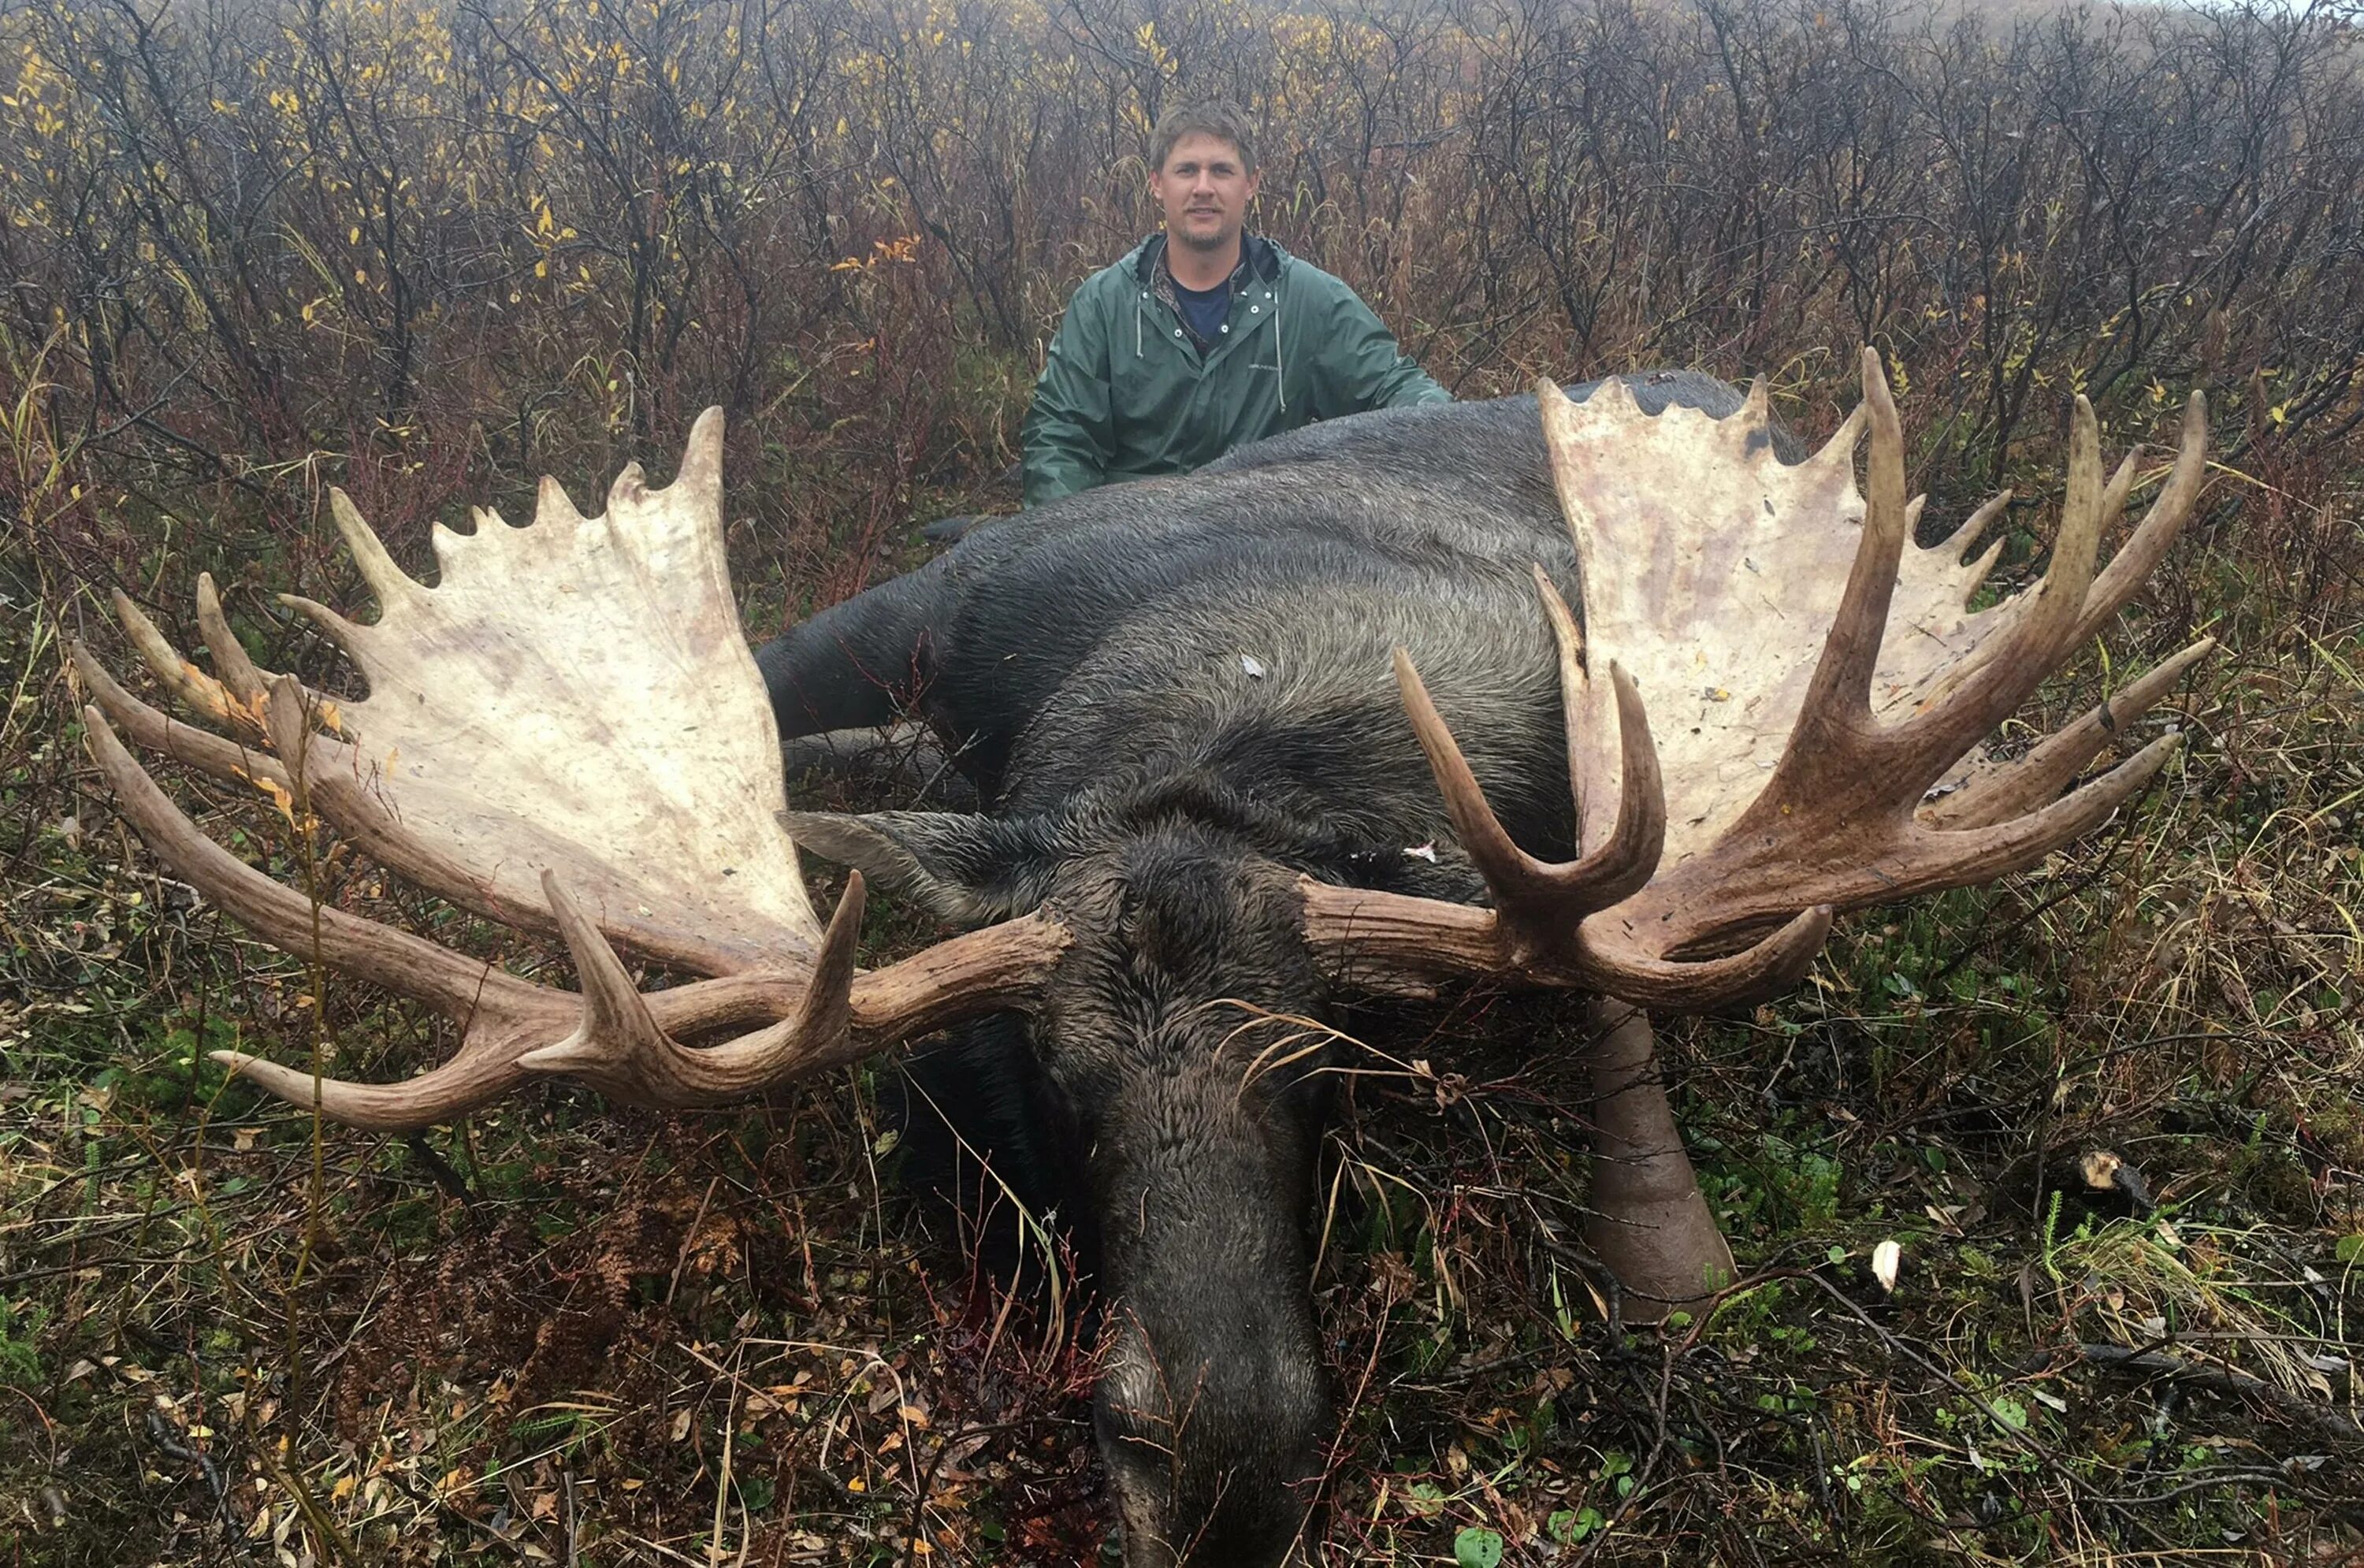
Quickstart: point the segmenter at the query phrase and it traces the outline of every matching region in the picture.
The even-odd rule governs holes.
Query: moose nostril
[[[1310,1493],[1319,1470],[1318,1446],[1286,1435],[1295,1423],[1274,1411],[1261,1423],[1215,1418],[1210,1410],[1195,1409],[1178,1430],[1155,1401],[1127,1405],[1105,1384],[1097,1415],[1102,1453],[1123,1529],[1126,1568],[1287,1568],[1305,1562],[1305,1540],[1318,1516]]]

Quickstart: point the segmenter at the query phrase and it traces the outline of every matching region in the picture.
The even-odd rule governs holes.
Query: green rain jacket
[[[1257,236],[1243,236],[1245,275],[1216,344],[1202,357],[1154,286],[1165,240],[1160,234],[1078,286],[1049,350],[1024,426],[1024,503],[1029,508],[1103,484],[1192,470],[1243,444],[1323,419],[1385,406],[1450,401],[1450,395],[1406,355],[1373,311],[1343,282]]]

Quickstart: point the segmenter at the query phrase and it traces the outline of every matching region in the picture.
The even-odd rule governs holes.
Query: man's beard
[[[1173,232],[1172,237],[1186,247],[1197,251],[1213,252],[1223,250],[1239,236],[1241,230],[1234,228],[1221,228],[1210,237],[1202,238],[1194,235],[1186,228]]]

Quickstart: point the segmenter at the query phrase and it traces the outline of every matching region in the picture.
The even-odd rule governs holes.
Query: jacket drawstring
[[[1276,277],[1273,290],[1275,337],[1275,365],[1280,412],[1286,413],[1288,407],[1285,386],[1285,361],[1282,356],[1281,300],[1282,290],[1279,278]]]
[[[1279,409],[1285,413],[1288,408],[1285,385],[1285,361],[1282,351],[1280,298],[1282,291],[1279,279],[1276,273],[1271,296],[1274,302],[1275,350],[1275,364]],[[1144,307],[1143,302],[1147,296],[1146,293],[1135,288],[1136,359],[1144,357]]]

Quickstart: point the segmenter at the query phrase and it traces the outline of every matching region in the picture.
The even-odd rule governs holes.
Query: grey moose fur
[[[1126,1531],[1129,1562],[1274,1563],[1309,1531],[1333,1418],[1309,1291],[1313,1158],[1327,1105],[1322,1052],[1257,1070],[1274,1031],[1242,1028],[1252,1013],[1321,1016],[1331,990],[1298,932],[1297,877],[1482,903],[1486,885],[1462,853],[1389,673],[1392,650],[1408,649],[1505,825],[1535,855],[1567,858],[1575,837],[1557,664],[1531,573],[1540,562],[1574,602],[1577,564],[1548,472],[1533,397],[1366,414],[1256,444],[1194,474],[1087,492],[1049,507],[985,523],[925,567],[816,617],[758,652],[786,738],[920,715],[990,804],[985,816],[909,811],[788,819],[797,841],[964,925],[1048,906],[1076,939],[1030,1024],[985,1019],[912,1067],[924,1091],[1029,1202],[1066,1218],[1109,1307],[1111,1348],[1095,1417]],[[1742,394],[1707,376],[1670,373],[1629,379],[1645,411],[1678,402],[1728,417]]]

